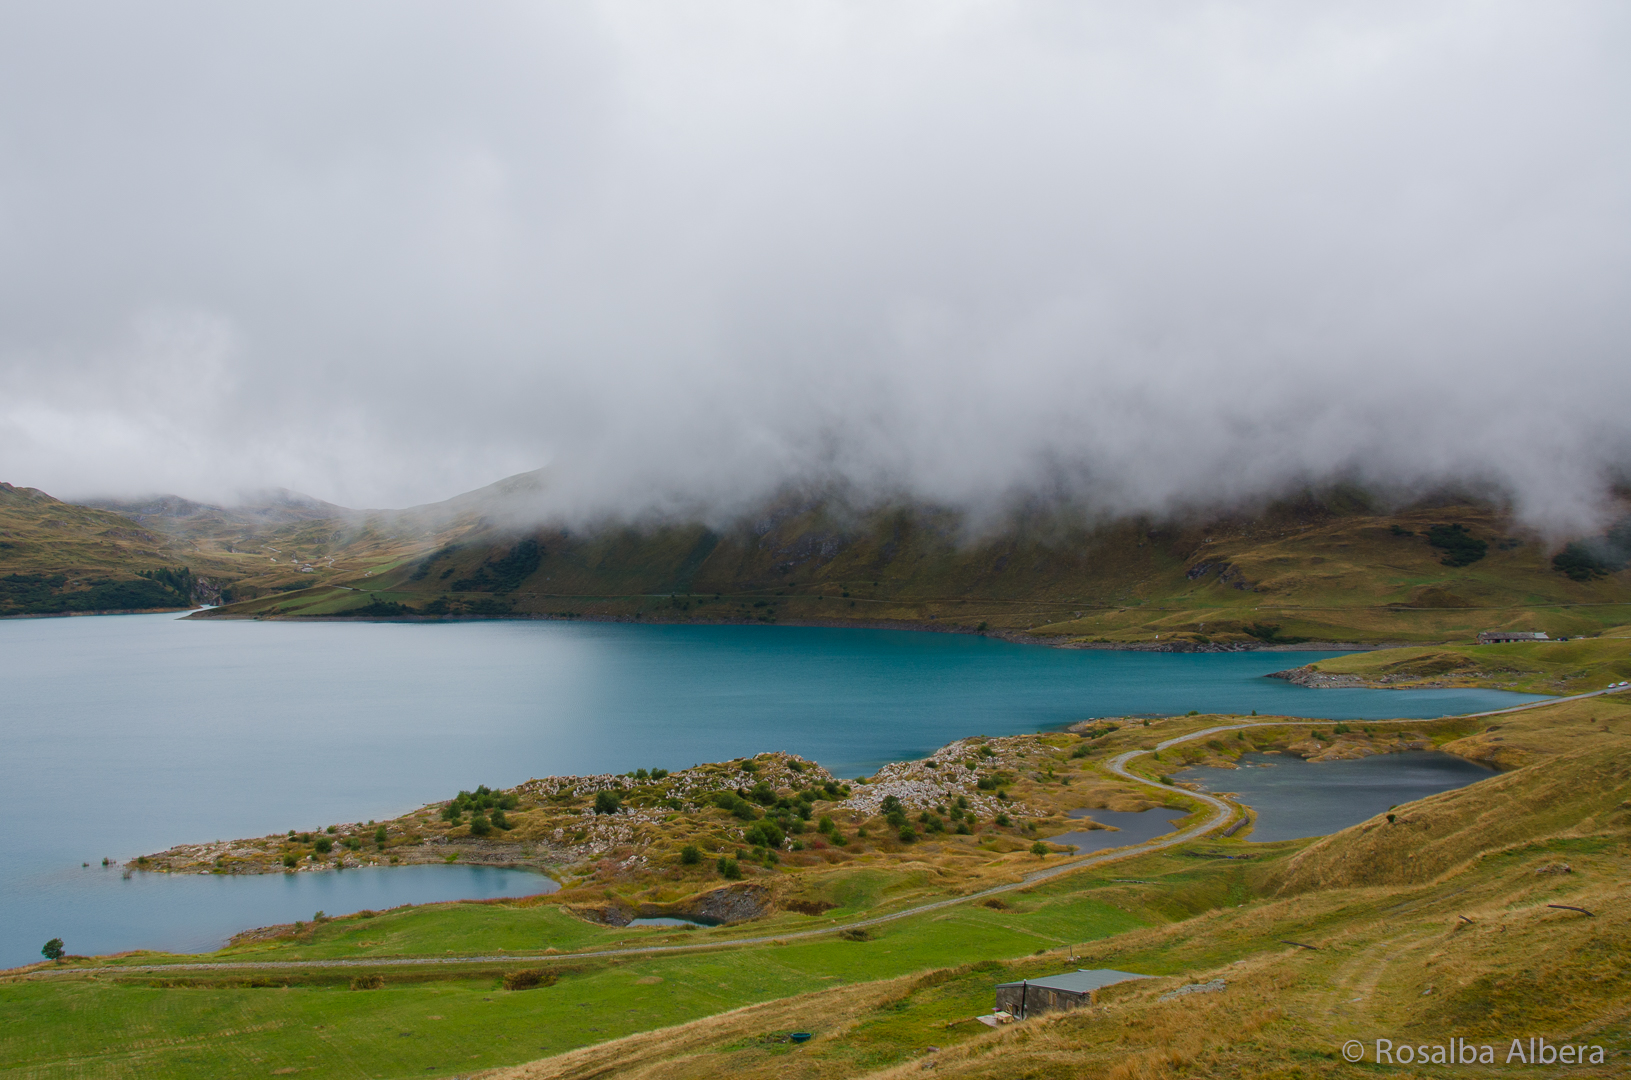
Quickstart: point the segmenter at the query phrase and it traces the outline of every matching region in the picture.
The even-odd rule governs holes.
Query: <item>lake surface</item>
[[[1286,754],[1243,754],[1240,768],[1193,767],[1173,774],[1179,779],[1200,783],[1207,792],[1237,792],[1238,801],[1251,806],[1259,814],[1248,839],[1261,842],[1328,835],[1364,821],[1396,806],[1497,775],[1493,769],[1439,751],[1411,751],[1343,761],[1311,762]]]
[[[71,952],[194,947],[200,939],[134,916],[143,875],[71,900],[73,873],[92,881],[104,856],[119,861],[170,846],[390,817],[479,784],[506,787],[536,776],[677,767],[777,749],[800,753],[847,777],[870,772],[886,761],[917,757],[961,736],[1029,732],[1092,716],[1203,710],[1357,719],[1428,716],[1501,707],[1533,698],[1494,691],[1310,690],[1260,676],[1327,653],[1168,654],[1054,650],[968,635],[770,626],[657,626],[509,621],[453,623],[316,623],[212,621],[148,615],[0,620],[0,864],[0,966],[28,962],[48,937],[62,936]],[[451,878],[379,870],[391,894],[358,907],[446,898],[438,881],[465,882],[451,866]],[[257,887],[275,895],[282,877],[202,894],[230,906]],[[246,928],[264,920],[253,905],[212,925]],[[166,888],[212,890],[220,879],[194,876]],[[298,910],[344,911],[302,898]]]

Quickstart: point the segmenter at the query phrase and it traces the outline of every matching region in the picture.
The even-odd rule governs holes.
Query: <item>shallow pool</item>
[[[1262,842],[1332,834],[1400,805],[1444,791],[1463,787],[1495,775],[1494,770],[1440,751],[1410,751],[1342,761],[1310,762],[1291,755],[1254,753],[1241,756],[1241,768],[1193,767],[1174,774],[1177,779],[1199,783],[1207,792],[1236,792],[1239,801],[1251,806],[1259,815],[1248,839]]]

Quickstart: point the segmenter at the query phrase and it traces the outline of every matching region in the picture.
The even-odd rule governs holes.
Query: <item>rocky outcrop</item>
[[[1312,665],[1305,665],[1300,667],[1270,673],[1264,677],[1287,680],[1295,685],[1317,689],[1363,687],[1372,685],[1358,676],[1345,674],[1332,674],[1320,671]]]
[[[775,910],[771,889],[753,882],[717,888],[673,903],[642,903],[635,905],[617,902],[601,906],[575,905],[567,907],[573,914],[588,921],[615,927],[627,926],[634,918],[674,918],[691,920],[708,925],[732,925],[761,917]]]

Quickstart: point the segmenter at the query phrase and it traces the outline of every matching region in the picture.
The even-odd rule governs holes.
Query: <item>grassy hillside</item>
[[[0,483],[0,616],[119,610],[175,609],[215,596],[220,584],[237,576],[232,560],[215,557],[110,511],[63,503],[40,491]]]
[[[1571,694],[1601,689],[1615,682],[1631,679],[1631,626],[1607,629],[1600,637],[1559,641],[1389,649],[1322,660],[1290,674],[1294,681],[1311,686],[1360,686],[1401,688],[1479,686],[1548,694]]]
[[[353,511],[284,491],[244,507],[220,508],[169,497],[105,504],[140,519],[65,504],[9,486],[0,502],[15,518],[13,548],[0,549],[0,571],[69,576],[102,562],[132,580],[142,557],[187,566],[229,605],[212,615],[267,617],[547,617],[699,622],[776,622],[911,626],[996,633],[1063,644],[1181,649],[1286,645],[1307,641],[1404,644],[1467,641],[1484,628],[1535,629],[1573,638],[1631,622],[1631,569],[1618,569],[1616,536],[1582,539],[1557,551],[1520,531],[1501,508],[1447,499],[1385,513],[1354,492],[1336,491],[1263,506],[1246,515],[1096,522],[1062,508],[1032,508],[997,521],[975,521],[953,510],[914,503],[856,508],[834,494],[781,499],[723,528],[694,523],[605,524],[574,529],[523,526],[547,484],[542,474],[523,474],[445,502],[398,511]],[[1609,552],[1582,562],[1568,553]]]
[[[1090,523],[1059,513],[1029,513],[982,532],[957,512],[916,505],[854,511],[831,499],[785,501],[722,531],[695,524],[514,531],[493,525],[489,514],[449,518],[434,536],[423,527],[395,565],[324,581],[347,587],[259,599],[218,614],[266,616],[519,615],[709,622],[814,622],[980,629],[1072,644],[1132,644],[1161,648],[1231,647],[1318,641],[1393,642],[1465,640],[1489,628],[1543,629],[1555,635],[1588,635],[1631,620],[1631,569],[1574,578],[1554,567],[1550,548],[1517,532],[1503,511],[1458,501],[1382,514],[1352,496],[1272,504],[1253,516],[1163,523],[1145,520]]]

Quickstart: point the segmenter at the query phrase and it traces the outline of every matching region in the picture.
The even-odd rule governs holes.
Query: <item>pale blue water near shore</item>
[[[534,776],[682,766],[774,749],[797,751],[848,777],[970,735],[1033,731],[1090,716],[1204,710],[1295,714],[1335,719],[1431,716],[1514,704],[1530,698],[1491,691],[1308,690],[1259,676],[1317,658],[1311,653],[1162,654],[1052,650],[967,635],[791,627],[704,627],[528,622],[381,624],[186,621],[156,615],[0,621],[0,898],[0,965],[28,962],[47,938],[60,935],[77,954],[142,947],[203,948],[246,926],[347,910],[445,898],[483,887],[462,868],[431,867],[414,874],[381,870],[368,898],[325,900],[299,891],[364,885],[289,884],[281,874],[223,884],[207,876],[159,881],[102,876],[99,863],[169,846],[391,816],[481,783],[504,787]],[[537,876],[504,887],[536,890]]]

